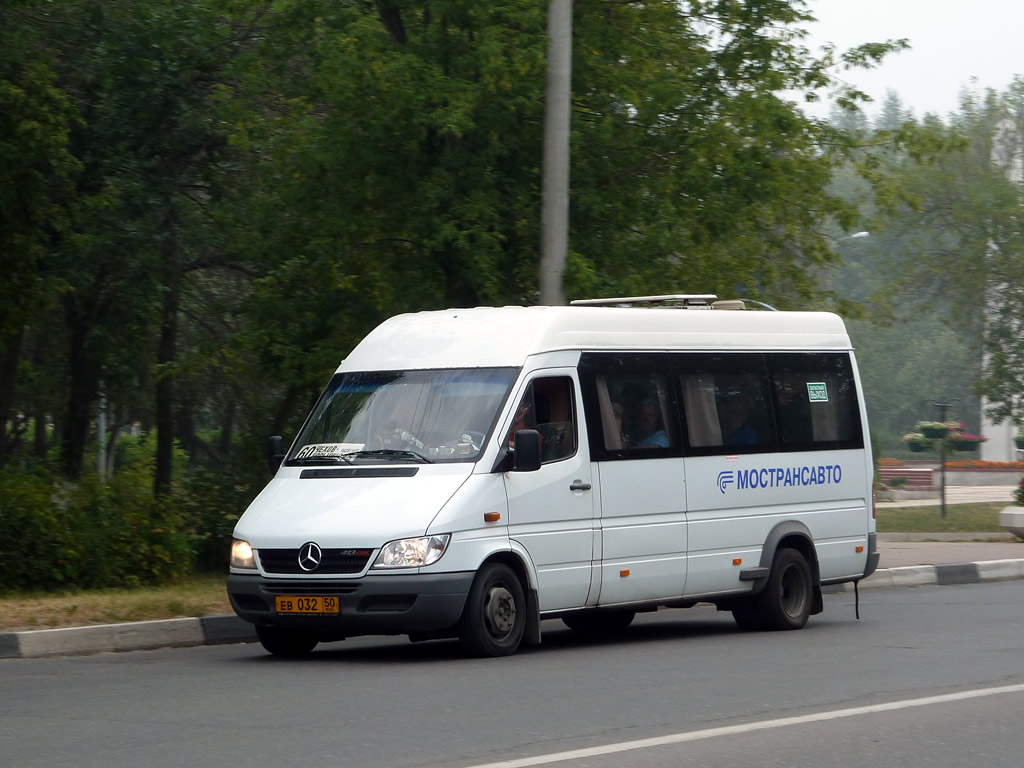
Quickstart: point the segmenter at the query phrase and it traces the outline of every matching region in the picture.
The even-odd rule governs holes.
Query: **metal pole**
[[[569,176],[572,40],[572,0],[549,0],[548,13],[548,64],[545,104],[542,187],[541,248],[539,285],[541,305],[564,305],[563,276],[568,254]]]
[[[946,477],[945,454],[946,440],[944,436],[940,442],[940,455],[941,515],[942,520],[946,518]],[[940,406],[940,421],[945,423],[945,413],[946,405]]]
[[[940,496],[941,516],[944,520],[947,512],[946,501],[946,437],[940,439],[939,449],[940,467]],[[938,402],[933,399],[928,401],[940,410],[940,423],[946,423],[946,418],[947,410],[960,402],[958,399],[954,398],[946,402]]]

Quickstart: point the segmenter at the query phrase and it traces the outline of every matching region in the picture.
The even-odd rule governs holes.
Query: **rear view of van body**
[[[676,297],[678,307],[592,306],[456,309],[396,316],[372,331],[339,366],[269,483],[236,524],[227,590],[237,615],[254,624],[265,649],[278,655],[303,655],[320,643],[364,634],[407,634],[413,639],[456,637],[475,655],[498,656],[541,641],[541,620],[558,618],[576,631],[597,633],[623,629],[638,612],[710,602],[732,613],[741,629],[797,629],[822,608],[821,586],[863,579],[877,567],[867,420],[854,355],[843,322],[835,314],[722,310],[699,297]]]

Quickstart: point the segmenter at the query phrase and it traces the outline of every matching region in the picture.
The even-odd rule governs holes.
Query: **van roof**
[[[828,312],[788,312],[599,306],[508,306],[441,310],[398,315],[387,320],[365,337],[342,363],[338,371],[482,367],[521,367],[530,355],[565,350],[760,350],[811,349],[848,350],[852,347],[841,317]]]

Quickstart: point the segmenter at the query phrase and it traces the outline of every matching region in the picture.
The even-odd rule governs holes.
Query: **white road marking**
[[[1024,684],[970,690],[953,693],[829,711],[817,713],[679,733],[588,748],[553,753],[518,759],[474,765],[467,768],[523,768],[617,753],[746,733],[871,714],[991,696],[1024,692]]]

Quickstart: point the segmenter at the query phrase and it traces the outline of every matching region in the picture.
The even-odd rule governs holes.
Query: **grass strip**
[[[232,613],[226,591],[226,576],[217,574],[192,577],[174,585],[126,589],[74,590],[58,593],[8,593],[0,596],[0,631],[16,631],[188,617],[196,617]]]
[[[928,532],[945,533],[997,532],[1001,530],[998,521],[998,512],[1007,506],[1006,502],[947,505],[945,519],[941,515],[940,505],[914,506],[892,508],[877,508],[876,513],[877,530],[881,533],[924,533]]]

